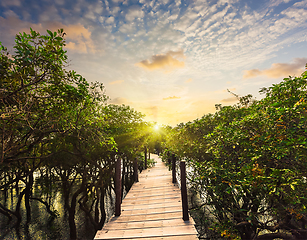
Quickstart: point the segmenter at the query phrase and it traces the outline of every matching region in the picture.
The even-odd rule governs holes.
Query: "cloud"
[[[55,0],[54,2],[58,5],[63,6],[65,2],[61,0]]]
[[[144,107],[142,108],[152,113],[156,113],[157,110],[158,112],[158,107],[156,106],[147,106],[149,107]]]
[[[166,124],[174,126],[179,123],[182,122],[192,121],[194,119],[202,116],[207,113],[211,112],[215,112],[215,102],[209,99],[200,98],[182,98],[177,101],[162,101],[158,103],[149,105],[143,103],[143,107],[134,107],[146,115],[145,120],[148,121],[153,121],[157,122],[161,124]]]
[[[179,99],[182,97],[172,96],[171,97],[163,98],[163,100],[170,100]]]
[[[3,14],[7,19],[9,17],[18,18],[18,15],[14,12],[12,10],[8,10],[3,13]]]
[[[44,23],[45,22],[61,22],[62,20],[61,14],[59,9],[60,8],[54,5],[52,5],[47,8],[43,8],[39,9],[38,14],[38,22]]]
[[[56,29],[61,28],[63,28],[66,33],[67,33],[66,38],[68,43],[67,43],[66,47],[71,50],[84,53],[95,52],[95,47],[91,37],[91,32],[86,28],[82,25],[80,23],[76,24],[65,25],[56,23],[51,23],[49,27],[54,28],[52,25],[56,26]]]
[[[18,0],[2,0],[1,3],[1,4],[3,7],[14,6],[20,7],[21,6],[21,2]]]
[[[269,60],[290,50],[291,44],[297,42],[306,43],[306,0],[292,1],[277,8],[266,6],[273,2],[279,2],[283,0],[271,0],[267,5],[256,7],[241,0],[238,4],[231,0],[212,1],[202,0],[185,1],[177,0],[172,0],[164,7],[166,0],[157,1],[139,0],[102,0],[102,4],[98,4],[99,0],[91,1],[77,0],[74,5],[64,4],[56,7],[57,12],[49,7],[56,4],[49,0],[50,5],[42,4],[28,6],[27,1],[13,0],[1,0],[0,5],[7,4],[14,5],[23,4],[22,8],[10,7],[16,14],[4,8],[0,24],[1,41],[9,35],[13,36],[6,43],[13,42],[13,37],[22,28],[28,32],[30,26],[36,26],[42,34],[46,33],[46,20],[62,22],[66,33],[68,54],[72,54],[76,52],[87,53],[80,56],[73,55],[73,62],[87,79],[95,80],[110,79],[107,83],[109,87],[108,92],[115,102],[122,103],[123,99],[115,97],[120,96],[157,106],[161,109],[160,104],[167,105],[163,113],[154,108],[149,112],[159,114],[159,119],[168,113],[174,118],[175,112],[169,106],[178,105],[178,111],[180,111],[188,96],[194,97],[216,90],[217,86],[222,86],[226,80],[235,86],[239,69],[252,69],[252,63],[256,69],[248,72],[252,78],[261,75],[264,69],[270,69],[272,64],[262,65]],[[223,102],[231,101],[230,96],[213,94],[211,107],[214,113],[214,104],[223,98]],[[247,81],[237,87],[243,92],[249,92],[246,87],[260,85],[259,81]],[[4,21],[10,16],[21,17],[25,12],[29,13],[29,17],[22,17],[23,21],[16,21],[16,28],[11,27],[14,22]],[[207,102],[200,101],[193,111],[195,117],[202,112]],[[179,83],[185,86],[186,94],[172,89]],[[96,55],[91,52],[100,48],[102,42],[104,46],[104,55]],[[190,116],[191,106],[179,116],[185,117]],[[173,96],[180,96],[183,98],[166,101],[161,99]],[[77,25],[80,22],[79,26],[69,32],[67,26]],[[303,50],[295,57],[305,57]],[[155,101],[147,103],[150,97],[155,97]],[[38,17],[47,14],[43,22]],[[183,51],[167,52],[176,49],[183,49]],[[169,74],[163,74],[170,69],[174,70]],[[123,83],[113,80],[126,79]],[[131,67],[131,63],[136,63],[137,67]],[[93,42],[97,45],[90,47]],[[130,3],[124,5],[123,1]],[[48,9],[53,10],[48,14]]]
[[[120,105],[125,104],[129,104],[129,101],[125,98],[121,97],[117,97],[113,99],[111,99],[110,103]]]
[[[231,97],[229,98],[228,98],[221,100],[221,102],[226,103],[233,103],[238,101],[238,98],[236,97]]]
[[[261,70],[257,69],[245,70],[245,74],[243,76],[244,79],[252,78],[260,75],[264,75],[270,78],[276,78],[285,77],[293,75],[297,75],[298,76],[302,73],[307,62],[307,58],[295,58],[292,63],[273,63],[271,67],[269,69]]]
[[[113,0],[113,2],[117,3],[124,2],[126,1],[124,0]]]
[[[124,80],[115,80],[117,81],[113,81],[109,83],[111,85],[120,84],[124,82]]]
[[[63,28],[65,33],[67,33],[66,37],[67,41],[67,48],[83,52],[94,51],[94,47],[93,43],[91,39],[91,33],[89,30],[79,23],[77,24],[73,24],[65,25],[61,23],[57,22],[52,22],[48,21],[50,22],[43,23],[45,29],[46,28],[52,30]],[[69,44],[72,43],[74,44]]]
[[[63,28],[67,35],[65,35],[67,44],[66,43],[66,48],[67,48],[76,52],[87,53],[91,52],[92,53],[96,52],[95,51],[95,47],[91,37],[91,33],[89,30],[79,23],[77,24],[73,24],[65,25],[60,23],[54,22],[48,22],[46,25],[47,29],[55,30],[61,28]]]
[[[143,112],[146,116],[148,118],[152,121],[158,122],[158,121],[160,110],[158,106],[149,106],[147,107],[140,107],[142,114]]]
[[[115,17],[111,16],[109,17],[104,21],[109,24],[113,24],[114,22],[114,18]]]
[[[34,24],[29,22],[23,21],[16,17],[11,15],[6,18],[0,17],[0,29],[4,30],[7,34],[6,38],[10,38],[19,32],[30,32],[30,26],[34,30],[39,32],[42,34],[46,34],[46,28],[52,31],[56,31],[58,29],[63,28],[65,33],[66,43],[66,48],[67,48],[76,52],[87,53],[91,52],[91,53],[95,52],[95,47],[92,38],[91,32],[80,23],[76,24],[72,24],[66,25],[59,22],[53,21],[46,21],[38,24]]]
[[[245,74],[243,76],[244,79],[251,78],[255,77],[262,74],[262,72],[258,69],[253,69],[249,70],[245,70]]]
[[[183,50],[178,50],[180,51],[170,51],[165,54],[160,54],[152,56],[150,61],[147,59],[142,61],[138,63],[136,63],[136,67],[137,66],[147,69],[145,70],[151,70],[162,69],[169,68],[167,69],[172,70],[175,68],[183,68],[185,64],[184,63],[183,61],[179,61],[179,60],[175,58],[185,58],[184,53],[183,55]]]
[[[138,19],[144,17],[144,11],[143,13],[142,8],[136,5],[134,5],[129,8],[128,12],[125,17],[128,22],[132,21],[136,18]]]
[[[303,0],[303,1],[295,3],[294,6],[297,7],[305,7],[307,3],[307,0]]]

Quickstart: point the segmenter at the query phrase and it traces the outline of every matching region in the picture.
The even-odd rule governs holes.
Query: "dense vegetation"
[[[1,193],[0,214],[6,217],[8,225],[14,226],[17,230],[23,222],[31,222],[33,203],[38,203],[45,208],[51,220],[59,216],[55,206],[58,193],[61,193],[70,233],[70,239],[77,239],[78,228],[75,221],[76,211],[82,211],[96,231],[102,227],[106,219],[105,198],[106,193],[112,198],[114,187],[114,166],[117,158],[121,158],[123,163],[123,184],[127,191],[132,182],[133,167],[133,160],[143,161],[142,153],[151,140],[152,124],[142,122],[143,115],[126,106],[119,106],[108,104],[103,85],[99,83],[89,83],[81,76],[74,71],[66,70],[67,59],[66,52],[63,48],[65,44],[63,28],[55,32],[47,30],[48,34],[41,35],[31,29],[30,34],[23,33],[17,34],[13,54],[9,53],[5,47],[0,44],[1,51],[0,60],[0,139],[1,143],[0,154],[0,187]],[[26,209],[26,213],[22,214],[22,205]]]
[[[233,106],[216,105],[217,112],[175,127],[162,127],[159,134],[153,134],[153,125],[143,121],[143,115],[126,106],[108,105],[103,85],[99,83],[89,83],[74,71],[66,69],[67,59],[63,29],[56,32],[47,31],[48,35],[41,35],[31,29],[30,34],[23,33],[16,36],[15,51],[12,55],[1,44],[0,67],[0,188],[1,192],[0,215],[5,216],[8,225],[13,226],[17,229],[25,222],[30,223],[32,219],[34,202],[42,205],[50,218],[50,224],[59,215],[55,206],[58,193],[61,193],[71,239],[77,239],[78,227],[75,220],[77,211],[82,211],[96,231],[102,227],[106,218],[106,194],[111,198],[114,193],[114,169],[116,158],[123,159],[123,185],[127,191],[132,184],[133,162],[137,159],[141,166],[147,159],[147,153],[164,150],[164,156],[174,153],[178,158],[186,160],[192,170],[189,175],[191,188],[198,193],[203,202],[201,207],[207,221],[206,226],[226,239],[260,240],[265,239],[307,239],[307,194],[306,190],[307,174],[307,110],[307,71],[299,77],[287,77],[280,83],[261,90],[265,97],[257,102],[251,95],[238,97],[239,103]],[[24,206],[25,214],[21,210]]]
[[[190,175],[191,186],[196,192],[200,193],[203,201],[203,210],[208,222],[208,228],[215,230],[227,239],[259,240],[264,239],[307,239],[307,194],[306,190],[307,178],[307,75],[307,70],[299,77],[292,77],[286,78],[280,83],[260,90],[266,96],[260,101],[254,100],[251,95],[243,97],[238,97],[239,103],[233,106],[226,106],[216,105],[217,110],[215,114],[204,115],[201,119],[179,125],[171,131],[166,146],[167,150],[176,154],[179,158],[187,160],[193,170]]]

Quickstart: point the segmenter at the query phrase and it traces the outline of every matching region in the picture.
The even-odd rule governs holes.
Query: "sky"
[[[307,60],[307,0],[179,0],[15,0],[0,0],[0,42],[9,49],[13,46],[15,35],[19,32],[29,32],[30,27],[42,34],[46,34],[46,29],[54,30],[63,28],[66,33],[66,48],[69,60],[69,68],[74,70],[91,82],[99,81],[103,83],[110,99],[108,103],[128,105],[146,115],[145,120],[173,126],[182,122],[192,121],[206,114],[215,112],[215,104],[232,105],[238,101],[228,90],[240,96],[251,94],[257,99],[262,99],[259,89],[281,82],[283,78],[290,76],[299,76],[304,71]]]

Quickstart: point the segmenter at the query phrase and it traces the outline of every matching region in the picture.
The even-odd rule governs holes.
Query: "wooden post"
[[[145,152],[144,150],[145,158],[145,166],[144,166],[146,170],[147,168],[147,148],[145,145]]]
[[[183,219],[184,221],[188,221],[189,220],[188,209],[187,190],[186,183],[186,165],[185,161],[181,161],[180,164],[181,183],[181,193],[182,203]]]
[[[115,171],[115,191],[116,195],[115,206],[115,216],[120,216],[121,214],[121,184],[121,160],[119,157],[116,162]]]
[[[124,189],[126,186],[127,179],[126,172],[127,167],[126,165],[126,161],[124,159],[120,159],[122,160],[121,162],[122,164],[121,171],[122,169],[121,174],[121,182],[120,180],[121,186],[120,185],[121,192],[121,202],[122,202],[124,194]]]
[[[133,165],[134,169],[134,178],[135,182],[139,182],[138,175],[138,165],[137,158],[135,158],[134,163],[134,167]]]
[[[172,183],[176,183],[176,159],[175,154],[172,154]]]

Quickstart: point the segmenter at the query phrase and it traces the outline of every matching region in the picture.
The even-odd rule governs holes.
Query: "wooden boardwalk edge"
[[[153,168],[143,171],[139,176],[139,182],[134,184],[125,198],[122,203],[122,211],[121,216],[117,217],[113,216],[108,223],[104,225],[103,229],[96,232],[95,240],[118,239],[129,239],[131,240],[144,239],[161,240],[159,239],[172,240],[176,239],[181,240],[194,240],[198,239],[194,221],[190,216],[188,221],[183,221],[182,211],[181,194],[177,185],[172,183],[172,178],[171,173],[161,160],[157,155],[152,155],[157,163]]]

